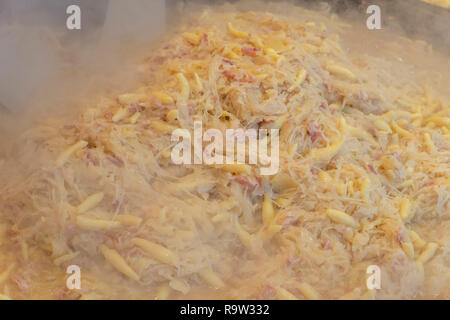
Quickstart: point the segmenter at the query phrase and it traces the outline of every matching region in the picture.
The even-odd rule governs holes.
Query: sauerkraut
[[[450,298],[450,205],[449,150],[450,108],[448,87],[432,86],[439,74],[408,62],[406,56],[368,54],[346,39],[353,27],[333,15],[285,5],[285,14],[278,14],[275,6],[262,11],[240,11],[231,6],[206,9],[175,30],[170,38],[151,53],[139,69],[144,79],[136,90],[105,97],[94,106],[81,107],[77,116],[44,117],[3,150],[0,171],[0,291],[2,297],[83,299],[102,298],[158,298],[297,299]],[[201,120],[205,129],[250,128],[280,129],[280,170],[273,176],[261,176],[256,165],[244,170],[225,170],[221,166],[175,165],[170,161],[171,131],[177,128],[193,129],[193,120]],[[397,41],[379,40],[385,53],[408,51],[433,56],[428,45],[399,37]],[[81,290],[66,289],[66,269],[70,264],[81,267]],[[366,283],[368,266],[375,265],[381,269],[381,290],[368,290]],[[448,57],[442,57],[443,70],[449,70]]]

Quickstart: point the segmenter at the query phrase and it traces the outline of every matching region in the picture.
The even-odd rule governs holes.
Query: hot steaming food
[[[137,90],[105,98],[96,105],[81,108],[78,115],[54,118],[42,113],[39,124],[24,133],[4,152],[0,167],[0,294],[6,298],[123,298],[340,299],[450,297],[450,223],[449,132],[450,106],[448,94],[428,85],[435,74],[395,57],[370,55],[349,50],[340,37],[351,28],[333,15],[289,6],[292,16],[256,12],[240,12],[230,8],[207,10],[177,29],[172,38],[150,53],[141,71],[146,79]],[[280,129],[279,172],[271,176],[261,176],[257,166],[245,164],[227,165],[174,165],[171,161],[171,133],[177,128],[193,129],[194,120],[201,120],[205,128],[253,128]],[[66,287],[66,269],[71,264],[81,268],[81,290],[71,290]],[[367,268],[373,264],[381,269],[381,290],[367,290]],[[426,53],[428,46],[404,40],[401,46]]]

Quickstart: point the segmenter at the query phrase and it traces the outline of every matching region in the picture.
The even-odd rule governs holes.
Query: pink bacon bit
[[[294,224],[298,219],[298,217],[295,217],[291,215],[287,215],[284,219],[282,223],[283,228],[284,227],[287,227]]]
[[[133,235],[129,230],[124,231],[118,232],[114,234],[114,240],[120,245],[127,242],[129,240],[130,240]]]
[[[256,188],[257,184],[251,182],[248,178],[248,177],[240,175],[238,175],[233,177],[236,181],[246,187],[249,191],[253,191]]]
[[[200,60],[204,59],[204,57],[198,54],[195,55],[191,58],[195,60]]]
[[[249,74],[248,73],[244,73],[241,79],[242,82],[246,82],[251,83],[255,82],[255,78]]]
[[[251,56],[256,56],[257,54],[257,53],[261,50],[255,47],[242,47],[241,50],[244,54]]]
[[[11,276],[11,280],[16,284],[21,291],[25,291],[26,292],[30,291],[30,286],[27,280],[23,277],[17,274],[15,274]]]
[[[118,200],[114,200],[113,202],[112,200],[112,205],[114,209],[114,210],[119,211],[122,204],[122,201]]]
[[[309,135],[310,135],[311,139],[313,142],[317,139],[322,136],[322,134],[320,126],[315,123],[314,121],[310,121],[308,124],[307,130]]]
[[[134,247],[130,249],[126,252],[126,256],[129,257],[134,257],[138,255],[139,255],[140,251],[137,247]]]
[[[257,180],[257,185],[260,186],[262,186],[262,180],[261,176],[255,176],[256,182]]]
[[[55,296],[57,300],[65,300],[69,298],[70,296],[68,292],[63,290],[60,288],[59,288],[55,290],[54,295]]]
[[[237,80],[237,76],[236,75],[233,71],[229,70],[225,70],[221,72],[226,76],[226,77],[230,79]]]
[[[202,38],[203,42],[208,42],[208,34],[207,33],[203,33],[203,34]]]
[[[108,120],[111,120],[113,116],[113,113],[108,111],[108,113],[107,111],[104,115],[104,118]]]
[[[158,99],[156,98],[152,98],[151,100],[152,106],[153,104],[156,108],[160,109],[163,108],[162,102]]]
[[[433,186],[436,184],[432,181],[429,181],[424,183],[420,186],[423,188]]]
[[[136,107],[130,107],[129,109],[128,107],[128,112],[132,114],[136,113],[138,110],[138,108]]]
[[[124,164],[124,162],[119,158],[109,155],[108,154],[107,159],[115,165],[119,167],[122,167]]]
[[[9,200],[6,200],[3,206],[6,210],[16,212],[21,210],[26,206],[21,202],[17,202]]]
[[[265,285],[261,293],[262,299],[268,299],[274,295],[274,289],[269,285]]]
[[[295,260],[296,260],[292,254],[288,254],[288,255],[285,260],[285,265],[288,267],[294,264]]]
[[[323,242],[323,249],[325,250],[329,250],[331,246],[330,241],[331,240],[327,239]]]
[[[380,160],[383,155],[381,152],[377,152],[373,154],[372,157],[374,160]]]
[[[368,164],[368,167],[371,172],[375,174],[377,174],[377,173],[373,165],[372,164]]]
[[[78,226],[72,225],[67,225],[64,229],[64,231],[67,237],[70,238],[71,238],[79,232]]]
[[[181,50],[181,52],[179,52],[176,56],[175,54],[175,58],[183,58],[189,55],[190,52],[186,50]]]
[[[224,62],[230,65],[234,65],[234,64],[231,60],[224,58],[223,61]]]
[[[97,157],[89,150],[84,154],[83,159],[83,161],[87,164],[94,164],[92,165],[97,166],[99,165],[99,161]]]
[[[326,110],[328,106],[328,103],[326,102],[322,102],[321,104],[320,102],[319,108],[323,110]]]
[[[399,244],[402,244],[404,241],[403,233],[402,230],[399,230],[397,234],[397,240]]]
[[[400,154],[397,152],[393,152],[389,153],[386,155],[394,157],[396,160],[401,161]]]

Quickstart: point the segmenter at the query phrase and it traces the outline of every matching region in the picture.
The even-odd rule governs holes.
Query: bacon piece
[[[295,217],[291,215],[287,215],[284,219],[282,223],[282,226],[285,227],[292,225],[298,220],[298,217]]]
[[[99,161],[97,157],[89,150],[83,155],[83,161],[87,164],[94,164],[92,165],[97,166],[99,165]]]
[[[326,239],[323,244],[324,251],[325,250],[329,250],[330,248],[330,243],[329,239]]]
[[[274,291],[272,287],[269,285],[265,285],[263,289],[261,294],[263,299],[268,299],[274,295]]]
[[[262,178],[260,176],[256,175],[255,178],[256,182],[257,180],[257,185],[260,186],[262,186]]]
[[[104,118],[108,120],[111,120],[113,116],[113,113],[109,111],[104,114]]]
[[[293,261],[293,257],[290,255],[286,258],[285,265],[288,266],[292,265]]]
[[[403,230],[400,229],[397,234],[397,240],[399,244],[401,244],[405,241],[404,240]]]
[[[107,159],[110,161],[115,165],[119,167],[122,167],[124,164],[122,160],[116,157],[109,155],[108,154]]]
[[[224,58],[223,61],[224,62],[231,65],[235,65],[234,64],[231,60]]]
[[[392,152],[387,155],[394,157],[396,160],[401,161],[400,154],[397,152]]]
[[[23,277],[17,274],[15,274],[11,276],[11,280],[16,284],[21,291],[25,291],[26,292],[30,291],[30,286],[27,280]]]
[[[260,49],[259,49],[255,47],[242,47],[241,50],[243,53],[251,56],[256,56]]]
[[[114,240],[120,245],[124,244],[125,243],[129,240],[130,240],[133,235],[129,230],[127,230],[125,231],[117,232],[114,236]]]
[[[430,181],[423,183],[421,186],[422,188],[431,186],[435,185],[435,183],[431,181]]]
[[[225,70],[221,72],[228,78],[235,80],[237,80],[237,78],[236,74],[235,74],[230,70]]]
[[[251,191],[252,191],[256,188],[257,184],[251,182],[248,178],[248,177],[240,175],[236,175],[238,176],[234,176],[234,179],[239,183],[245,186]]]
[[[368,164],[368,167],[371,172],[375,174],[377,174],[377,173],[373,165],[372,164]]]
[[[310,121],[308,124],[307,130],[309,135],[310,135],[311,139],[313,142],[318,138],[322,136],[322,134],[320,126],[315,123],[314,121]]]
[[[243,82],[247,82],[251,83],[255,82],[255,78],[249,74],[248,73],[244,73],[242,76],[241,81]]]
[[[129,109],[128,107],[128,112],[133,114],[137,112],[137,107],[130,107]]]
[[[377,152],[373,154],[372,157],[374,160],[378,160],[382,158],[381,157],[384,155],[380,152]]]

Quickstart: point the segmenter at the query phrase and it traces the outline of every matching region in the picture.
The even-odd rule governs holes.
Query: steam
[[[66,102],[76,96],[81,96],[81,92],[98,91],[100,87],[105,88],[112,84],[113,75],[116,75],[116,85],[120,82],[123,87],[131,80],[132,66],[131,55],[126,53],[148,44],[164,32],[165,26],[165,0],[154,1],[138,0],[127,1],[115,0],[78,1],[66,0],[28,1],[0,0],[0,103],[13,113],[22,112],[26,107],[55,103],[56,95],[65,98]],[[78,4],[81,9],[81,30],[66,30],[66,8],[72,4]]]

